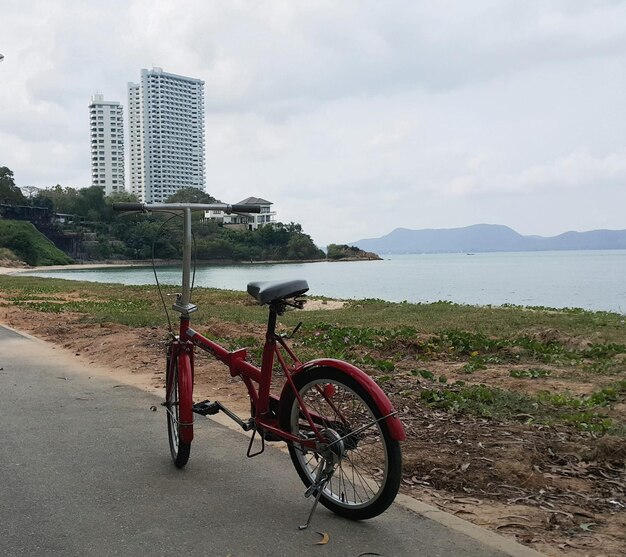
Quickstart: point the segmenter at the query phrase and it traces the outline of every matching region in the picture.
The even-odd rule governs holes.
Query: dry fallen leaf
[[[524,520],[530,522],[530,519],[526,517],[518,515],[505,515],[507,516],[502,516],[497,518],[501,520],[506,519],[515,519]]]
[[[317,545],[324,545],[328,544],[330,538],[328,533],[318,532],[317,533],[322,536],[322,539],[314,544]]]
[[[540,504],[539,508],[544,511],[551,513],[564,515],[568,518],[573,519],[573,514],[563,511],[555,509],[549,509],[541,505]]]
[[[524,529],[528,528],[528,526],[524,524],[516,523],[510,522],[512,523],[503,524],[496,527],[496,531],[497,530],[504,528],[524,528]]]

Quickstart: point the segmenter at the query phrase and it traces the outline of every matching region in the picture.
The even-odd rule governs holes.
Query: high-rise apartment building
[[[204,84],[202,80],[167,73],[158,67],[151,70],[141,69],[141,83],[128,83],[130,191],[143,202],[162,202],[183,187],[205,188],[204,134]]]
[[[103,94],[94,94],[89,105],[91,138],[91,164],[92,186],[97,186],[104,189],[106,196],[125,190],[124,141],[123,108],[118,101],[105,101]]]

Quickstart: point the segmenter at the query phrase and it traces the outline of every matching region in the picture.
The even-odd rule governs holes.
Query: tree
[[[38,194],[30,199],[31,203],[33,207],[42,207],[46,208],[50,210],[50,212],[54,212],[54,205],[53,201],[50,197],[42,196],[38,193]]]
[[[298,223],[290,222],[289,224],[285,226],[285,227],[288,232],[292,232],[301,233],[302,231],[302,226]]]
[[[105,202],[105,197],[104,190],[97,186],[90,186],[92,187],[84,188],[79,190],[76,198],[75,209],[76,214],[86,217],[89,221],[100,221],[106,212],[107,208]]]
[[[7,166],[2,166],[0,169],[0,203],[4,203],[14,205],[22,205],[27,204],[27,200],[24,196],[19,188],[15,185],[14,178],[14,174]]]
[[[78,214],[77,209],[78,190],[70,187],[63,188],[59,183],[54,187],[49,189],[41,190],[37,196],[32,201],[35,206],[46,206],[43,202],[44,197],[45,198],[49,199],[52,203],[55,212],[67,214]]]
[[[120,202],[138,202],[138,198],[135,194],[123,191],[121,192],[117,192],[113,193],[105,198],[106,203],[109,204]]]
[[[166,203],[215,203],[216,199],[201,189],[193,187],[186,187],[179,190],[175,193],[167,198]]]
[[[311,238],[307,234],[299,233],[292,233],[287,245],[287,259],[322,259],[325,257],[324,253],[315,246]]]

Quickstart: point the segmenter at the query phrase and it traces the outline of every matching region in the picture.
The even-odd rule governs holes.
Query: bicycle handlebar
[[[260,213],[261,208],[260,205],[243,204],[239,205],[240,204],[230,205],[230,212],[239,213]]]
[[[204,211],[221,211],[227,214],[234,213],[260,213],[260,205],[245,204],[237,205],[232,205],[221,203],[214,204],[192,203],[158,203],[152,204],[136,202],[117,202],[112,204],[113,210],[127,212],[135,211],[148,212],[158,212],[181,211],[188,209],[195,211],[201,210]]]

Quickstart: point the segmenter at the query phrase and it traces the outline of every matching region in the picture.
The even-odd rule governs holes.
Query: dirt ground
[[[554,427],[504,424],[477,418],[459,417],[423,407],[417,398],[394,396],[403,389],[403,377],[401,373],[393,383],[385,386],[401,416],[409,437],[403,446],[405,474],[402,487],[405,493],[467,520],[512,538],[547,555],[614,557],[626,555],[626,444],[624,438],[608,437],[593,438]],[[106,366],[130,382],[143,388],[163,392],[165,332],[154,328],[130,329],[122,325],[81,323],[80,315],[41,313],[0,305],[0,322],[27,332],[71,351],[85,363]],[[197,358],[194,399],[219,400],[242,415],[246,413],[248,406],[245,390],[238,380],[232,379],[223,365],[205,358]],[[238,325],[214,323],[210,334],[222,337],[263,334],[257,325]],[[512,389],[517,387],[515,378],[498,376],[490,369],[481,372],[483,381]],[[569,380],[569,392],[590,392],[589,384]],[[454,378],[454,364],[437,362],[450,378]],[[549,381],[559,382],[559,370],[555,369]],[[614,410],[623,413],[626,409],[622,407]]]

